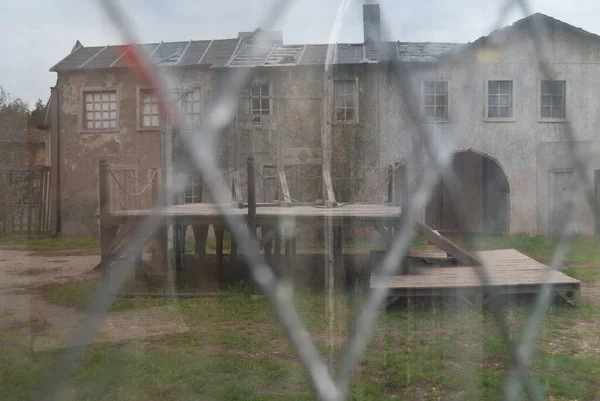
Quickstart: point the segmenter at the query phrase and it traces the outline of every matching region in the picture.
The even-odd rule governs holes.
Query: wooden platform
[[[256,226],[269,225],[281,219],[291,219],[308,224],[316,224],[327,219],[333,219],[336,225],[359,225],[363,226],[386,225],[393,225],[399,222],[401,211],[401,207],[382,204],[355,204],[336,208],[301,206],[286,207],[276,206],[265,206],[256,208]],[[110,224],[121,224],[126,221],[142,219],[151,215],[160,215],[176,219],[183,224],[218,224],[222,222],[223,218],[215,204],[204,203],[187,204],[171,206],[161,209],[149,209],[114,212],[108,214],[105,221]],[[225,206],[227,215],[243,217],[248,215],[248,208],[234,208],[227,204]]]
[[[475,303],[485,303],[485,298],[492,294],[510,294],[537,293],[543,284],[547,282],[551,283],[554,292],[565,294],[573,299],[578,300],[580,288],[580,281],[548,267],[513,249],[500,250],[481,251],[473,254],[482,264],[489,277],[489,286],[484,286],[477,274],[475,268],[468,266],[449,266],[443,267],[425,266],[419,269],[418,274],[395,276],[391,280],[386,281],[376,276],[371,276],[371,288],[384,287],[390,288],[391,295],[397,297],[430,296],[475,296]]]

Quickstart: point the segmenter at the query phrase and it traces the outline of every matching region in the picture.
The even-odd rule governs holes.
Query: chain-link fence
[[[216,298],[215,303],[177,298],[175,259],[168,260],[166,302],[175,304],[188,327],[158,339],[140,341],[131,360],[122,356],[115,346],[93,345],[105,319],[114,319],[114,305],[130,311],[120,294],[127,289],[151,234],[183,217],[167,213],[174,199],[198,198],[184,174],[175,174],[159,184],[160,207],[138,199],[154,190],[155,174],[141,180],[135,169],[112,165],[114,208],[105,213],[146,209],[137,225],[127,225],[127,239],[116,234],[112,248],[126,249],[113,260],[106,259],[102,281],[85,290],[93,294],[79,324],[70,331],[67,347],[56,352],[37,394],[38,399],[104,399],[103,392],[116,399],[136,399],[145,386],[155,389],[147,372],[165,379],[164,395],[151,395],[167,399],[320,399],[324,400],[400,398],[407,399],[573,399],[598,397],[600,364],[593,330],[584,349],[570,349],[578,357],[562,356],[573,324],[573,336],[582,336],[583,323],[572,320],[580,316],[596,328],[596,307],[552,310],[557,286],[554,273],[565,264],[577,225],[586,226],[580,210],[596,210],[593,152],[584,149],[577,129],[576,96],[564,87],[570,85],[564,38],[551,20],[532,16],[526,0],[509,0],[498,10],[498,29],[511,9],[519,8],[527,18],[476,42],[440,52],[433,63],[403,58],[407,44],[367,42],[360,47],[360,62],[342,66],[343,58],[357,49],[340,50],[336,39],[350,1],[341,1],[324,63],[303,73],[324,98],[314,118],[320,122],[296,133],[295,110],[288,110],[288,119],[276,121],[263,98],[280,105],[290,101],[263,84],[273,47],[268,36],[256,36],[244,51],[243,60],[265,59],[261,67],[232,68],[218,92],[214,93],[201,128],[192,127],[180,105],[167,95],[181,85],[179,74],[156,68],[139,54],[131,70],[145,86],[155,89],[163,117],[178,130],[181,151],[200,177],[229,178],[201,180],[202,193],[218,211],[220,229],[231,233],[231,258],[240,257],[254,284],[242,298]],[[294,292],[294,277],[271,268],[283,245],[285,254],[303,253],[286,248],[301,230],[301,219],[273,223],[276,255],[263,251],[270,226],[264,222],[258,239],[250,209],[258,201],[267,204],[276,200],[320,213],[319,246],[305,248],[310,257],[293,263],[315,265],[323,278],[318,291]],[[478,252],[462,252],[479,248],[482,234],[507,235],[521,231],[553,232],[547,270],[523,258],[518,262],[544,273],[519,279],[509,262],[495,261]],[[345,225],[345,240],[339,222],[356,212],[351,207],[368,203],[393,208],[396,169],[406,166],[409,172],[399,180],[407,190],[399,218],[391,218],[392,224],[373,223],[369,230],[354,222]],[[394,292],[394,279],[412,273],[405,261],[411,258],[436,266],[434,283],[415,307],[415,292]],[[114,0],[99,2],[125,43],[140,43],[131,20]],[[340,283],[337,264],[351,266],[358,277],[363,247],[386,251],[372,256],[367,279]],[[312,163],[280,164],[285,148],[314,149],[314,144],[302,142],[302,134],[312,141],[313,127],[323,153],[306,156]],[[456,245],[431,236],[423,221],[444,234],[472,233],[454,238],[461,244],[456,253],[482,263],[458,267],[450,255]],[[518,125],[517,135],[557,135],[561,150],[544,152],[536,137],[517,141],[506,124]],[[415,246],[415,231],[450,254],[410,254]],[[260,26],[267,31],[280,19],[290,2],[281,0],[266,12]],[[553,195],[542,200],[545,217],[519,211],[537,208],[538,198],[529,198],[529,186],[543,186]],[[228,148],[230,168],[224,170],[215,149],[221,149],[224,135],[242,138]],[[545,123],[545,132],[518,121],[527,105],[539,110],[534,124]],[[452,282],[447,292],[442,284],[452,268],[479,285]],[[375,135],[376,128],[358,120],[359,106],[361,119],[376,111],[383,135]],[[292,87],[288,96],[304,97],[313,111],[312,89]],[[517,99],[523,90],[539,91],[539,103],[532,106]],[[252,115],[252,121],[239,121],[240,96],[251,99],[244,112]],[[515,307],[513,299],[523,292],[532,295],[526,308]],[[239,205],[232,205],[232,183],[244,191]],[[362,244],[343,256],[341,245],[349,239]],[[464,307],[466,291],[485,312]],[[496,148],[513,167],[477,147]],[[540,166],[546,169],[523,183],[524,172]],[[397,311],[385,311],[400,296],[406,304]],[[258,85],[257,106],[248,92],[249,83]],[[559,156],[569,163],[557,169],[549,160]],[[279,129],[290,131],[276,143],[270,136]],[[258,195],[250,195],[250,171],[255,178]],[[266,123],[270,128],[256,134],[251,124]],[[494,137],[490,139],[475,120],[483,120]],[[363,80],[352,93],[350,74]],[[366,209],[354,221],[368,220],[373,209]],[[233,316],[224,329],[216,316]],[[214,385],[201,376],[220,382],[219,392],[210,393]],[[531,52],[524,57],[513,43],[520,43]],[[228,177],[240,168],[239,186]],[[328,198],[327,177],[338,201]],[[291,189],[283,189],[279,173],[286,176]],[[257,159],[247,171],[245,161],[249,154]],[[142,321],[142,313],[129,315],[133,323]],[[170,248],[169,239],[152,246]],[[371,272],[381,285],[369,285]],[[500,275],[508,281],[506,288],[498,285]],[[548,162],[529,163],[535,155]],[[565,28],[562,33],[569,38],[576,33]],[[533,243],[533,253],[547,245]],[[248,206],[248,214],[231,212]],[[391,89],[397,92],[393,98],[384,94]],[[381,36],[390,36],[382,23]],[[36,359],[34,366],[49,366]],[[122,214],[132,220],[137,214]]]

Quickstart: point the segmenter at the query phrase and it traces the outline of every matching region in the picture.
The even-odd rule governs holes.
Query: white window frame
[[[515,122],[516,120],[515,115],[516,111],[515,104],[516,95],[515,82],[512,78],[494,77],[494,78],[485,80],[485,100],[484,121],[489,122]],[[511,97],[510,101],[511,115],[510,117],[489,117],[489,86],[491,82],[500,82],[503,81],[507,81],[511,83]]]
[[[359,124],[359,82],[357,77],[354,78],[337,78],[333,80],[332,94],[333,116],[332,120],[334,124]],[[335,86],[337,82],[351,82],[353,85],[354,91],[353,95],[354,99],[354,118],[351,120],[341,120],[337,119],[337,102],[336,95]]]
[[[451,80],[442,77],[440,78],[436,78],[426,79],[422,79],[420,84],[421,106],[421,114],[423,121],[431,123],[447,123],[450,121],[451,111],[451,103],[450,99],[451,89]],[[447,84],[446,105],[446,116],[441,118],[431,117],[426,116],[426,103],[425,84],[431,82],[444,82]]]
[[[249,87],[248,98],[249,113],[252,118],[252,122],[257,123],[264,122],[263,116],[269,116],[273,115],[273,89],[271,81],[257,81],[252,83]],[[268,88],[268,95],[263,95],[262,90],[258,96],[252,94],[252,89],[255,87],[261,87],[266,85]],[[258,110],[256,111],[268,110],[262,108],[262,99],[267,99],[269,103],[268,113],[256,113],[253,111]],[[253,99],[259,99],[259,103],[261,104],[261,107],[257,109],[254,109],[253,104]],[[269,118],[265,119],[268,120]]]
[[[78,128],[80,133],[116,133],[120,132],[120,89],[117,87],[110,86],[112,87],[86,87],[82,88],[80,93],[81,105],[79,108]],[[116,99],[116,122],[116,127],[98,128],[87,128],[87,121],[86,94],[104,93],[107,92],[114,92]],[[111,112],[111,110],[105,110],[105,111]],[[101,109],[100,112],[103,112]]]
[[[158,113],[159,118],[159,122],[158,126],[146,126],[142,125],[142,96],[143,92],[149,91],[153,91],[156,89],[145,87],[139,86],[137,87],[136,104],[136,127],[137,131],[160,131],[161,127],[161,119],[160,107]]]
[[[568,115],[569,117],[568,108],[569,90],[570,84],[569,86],[567,80],[562,74],[554,79],[538,79],[537,84],[536,99],[538,123],[565,123],[569,122]],[[561,118],[543,117],[541,112],[542,106],[542,81],[560,81],[565,83],[565,89],[563,97],[565,117]]]

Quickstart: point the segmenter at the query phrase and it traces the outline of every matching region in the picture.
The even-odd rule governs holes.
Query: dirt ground
[[[0,330],[21,330],[24,335],[30,337],[33,350],[41,350],[53,348],[62,348],[70,344],[72,336],[85,320],[85,314],[72,308],[63,307],[46,302],[40,294],[43,287],[55,284],[96,279],[100,274],[92,269],[99,263],[100,258],[97,252],[65,251],[55,251],[33,252],[11,249],[0,249]],[[94,342],[109,342],[186,331],[186,326],[176,309],[170,306],[109,313],[102,327]]]

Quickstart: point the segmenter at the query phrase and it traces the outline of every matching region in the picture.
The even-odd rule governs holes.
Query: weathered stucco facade
[[[323,199],[321,176],[324,163],[329,162],[337,201],[363,200],[373,202],[386,201],[387,186],[377,187],[387,176],[387,166],[406,160],[411,190],[418,185],[423,169],[430,164],[427,143],[433,144],[445,154],[455,156],[454,170],[463,190],[457,201],[449,201],[449,188],[440,185],[429,204],[417,211],[422,219],[438,229],[512,233],[552,233],[566,193],[575,200],[577,218],[570,230],[588,234],[594,233],[594,215],[579,192],[568,186],[575,182],[574,161],[567,156],[571,144],[586,157],[589,177],[600,167],[594,160],[600,101],[593,84],[600,78],[600,38],[539,13],[467,45],[439,44],[407,44],[369,40],[359,45],[335,44],[330,68],[325,68],[327,45],[297,46],[297,51],[278,43],[254,65],[236,65],[236,57],[246,51],[248,36],[219,43],[220,53],[212,54],[208,43],[197,65],[159,65],[160,73],[169,76],[170,89],[201,88],[203,112],[207,114],[230,78],[242,68],[249,68],[250,78],[238,97],[237,112],[213,149],[225,169],[235,167],[251,155],[265,180],[258,182],[258,200],[268,202],[277,197],[272,179],[280,168],[287,172],[292,197],[305,203]],[[97,166],[102,158],[111,164],[134,167],[138,177],[147,177],[151,169],[160,169],[161,129],[139,130],[139,86],[131,70],[112,66],[116,61],[92,68],[57,66],[58,127],[52,131],[58,133],[62,231],[71,234],[95,234],[98,191]],[[564,82],[565,118],[549,120],[541,117],[541,87],[544,77],[528,29],[533,20],[545,26],[543,51],[552,72],[552,80]],[[111,132],[87,132],[83,127],[83,92],[90,89],[115,89],[119,105],[117,127]],[[510,117],[493,119],[488,116],[488,93],[490,81],[511,82]],[[433,121],[425,118],[425,82],[444,82],[447,88],[446,115]],[[349,122],[335,119],[338,80],[354,86],[356,103]],[[253,87],[268,83],[269,112],[257,118],[252,107]],[[275,64],[268,60],[276,50],[291,52]],[[209,66],[199,62],[208,54],[214,61]],[[402,95],[408,87],[410,104]],[[188,47],[195,44],[190,42],[179,57],[184,58]],[[89,51],[90,57],[105,50]],[[575,138],[567,137],[567,130],[576,134]],[[424,141],[423,130],[431,140]]]

